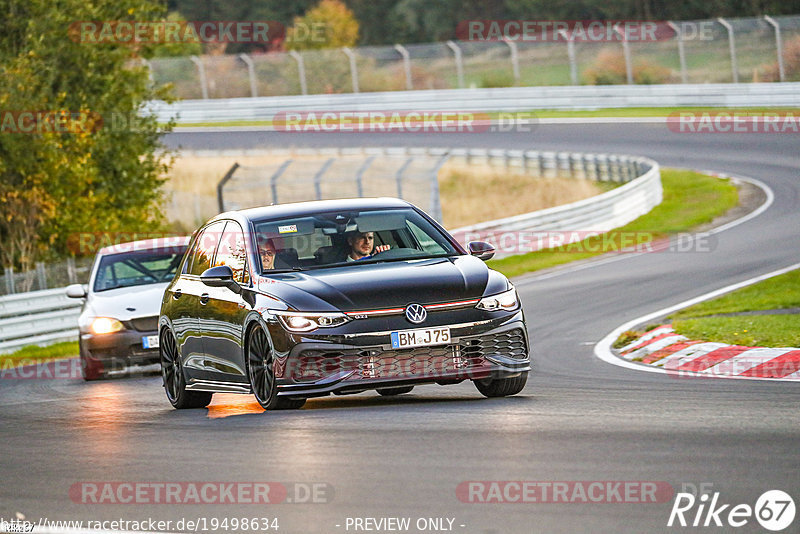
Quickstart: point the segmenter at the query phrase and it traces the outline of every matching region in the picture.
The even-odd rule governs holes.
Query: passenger
[[[276,249],[272,240],[267,238],[259,247],[259,253],[262,265],[262,270],[272,270],[274,267],[276,253]]]
[[[390,245],[380,245],[376,247],[374,244],[374,232],[354,232],[347,236],[347,244],[350,249],[344,261],[350,262],[365,259],[384,251],[389,250]]]

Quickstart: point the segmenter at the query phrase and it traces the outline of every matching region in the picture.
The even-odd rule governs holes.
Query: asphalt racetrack
[[[713,379],[683,379],[619,368],[594,357],[593,345],[621,323],[702,294],[800,261],[800,144],[793,134],[677,134],[662,124],[539,125],[531,132],[480,134],[294,134],[270,132],[180,132],[167,136],[169,146],[197,149],[250,148],[281,146],[457,146],[623,153],[649,156],[665,166],[706,169],[757,178],[774,191],[774,203],[761,215],[715,236],[713,251],[632,255],[548,274],[516,279],[533,339],[534,371],[523,393],[511,398],[484,400],[470,382],[448,387],[425,386],[399,398],[380,398],[373,392],[312,400],[299,412],[263,413],[251,397],[218,394],[210,410],[173,411],[156,377],[138,377],[87,384],[80,380],[3,380],[0,386],[0,517],[9,518],[18,512],[34,523],[42,518],[82,520],[277,517],[281,533],[329,533],[366,531],[377,524],[354,519],[411,518],[408,531],[514,534],[537,532],[665,532],[682,529],[667,526],[675,495],[654,503],[507,503],[468,502],[456,489],[466,481],[523,481],[547,483],[562,481],[666,481],[676,492],[703,484],[718,494],[718,504],[751,505],[767,490],[784,490],[800,505],[800,383]],[[90,504],[69,491],[77,483],[129,482],[279,482],[290,488],[288,500],[305,501],[304,484],[326,484],[326,494],[317,503],[245,504]],[[753,516],[739,532],[765,532]],[[730,531],[725,511],[720,517],[725,526],[711,531]],[[797,532],[800,517],[785,532]],[[697,505],[685,517],[693,522]]]

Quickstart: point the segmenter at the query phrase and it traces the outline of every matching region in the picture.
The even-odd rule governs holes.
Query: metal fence
[[[184,99],[201,99],[438,89],[521,86],[547,86],[593,84],[728,83],[800,80],[800,68],[796,58],[800,43],[800,16],[773,17],[671,22],[674,33],[667,39],[655,41],[580,42],[564,37],[552,42],[503,41],[499,42],[452,41],[437,43],[267,53],[259,55],[198,56],[153,59],[148,62],[155,83],[173,83],[177,97]]]
[[[277,158],[274,164],[258,166],[243,166],[235,164],[218,185],[218,201],[220,211],[282,203],[339,198],[372,197],[388,196],[401,198],[422,207],[441,222],[441,208],[438,185],[438,172],[449,157],[448,149],[382,148],[354,149],[298,149],[285,159]]]
[[[37,262],[34,270],[25,272],[15,272],[13,268],[8,267],[4,268],[3,275],[0,275],[0,295],[8,295],[42,290],[59,287],[75,283],[88,283],[93,257],[87,258],[70,258],[63,262],[51,263]]]

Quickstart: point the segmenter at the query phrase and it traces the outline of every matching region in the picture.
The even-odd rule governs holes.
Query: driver
[[[272,239],[267,239],[261,243],[259,247],[259,253],[262,265],[262,270],[272,270],[274,267],[276,253],[276,249]]]
[[[377,246],[374,245],[374,233],[370,231],[368,232],[354,232],[346,238],[349,250],[345,261],[350,262],[365,259],[384,251],[389,250],[390,245],[386,244]]]

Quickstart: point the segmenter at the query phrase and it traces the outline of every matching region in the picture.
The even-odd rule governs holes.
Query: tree
[[[79,0],[63,0],[55,4],[47,0],[0,0],[0,11],[6,15],[5,31],[0,34],[0,107],[4,128],[0,135],[0,238],[3,263],[26,270],[37,260],[66,256],[69,237],[82,232],[151,231],[163,228],[163,216],[160,209],[162,187],[168,167],[163,158],[160,135],[171,127],[160,128],[154,116],[138,117],[146,102],[168,96],[166,90],[153,88],[140,58],[150,56],[152,45],[123,42],[87,42],[87,35],[74,32],[78,21],[159,21],[165,16],[163,5],[147,0],[111,0],[89,3]],[[36,117],[32,133],[19,133],[20,122],[13,120],[30,111]],[[71,118],[65,131],[47,127],[64,114]]]
[[[296,17],[293,26],[287,33],[287,48],[297,50],[351,47],[358,43],[359,24],[351,10],[341,0],[321,0],[319,4],[308,11],[301,17]]]

